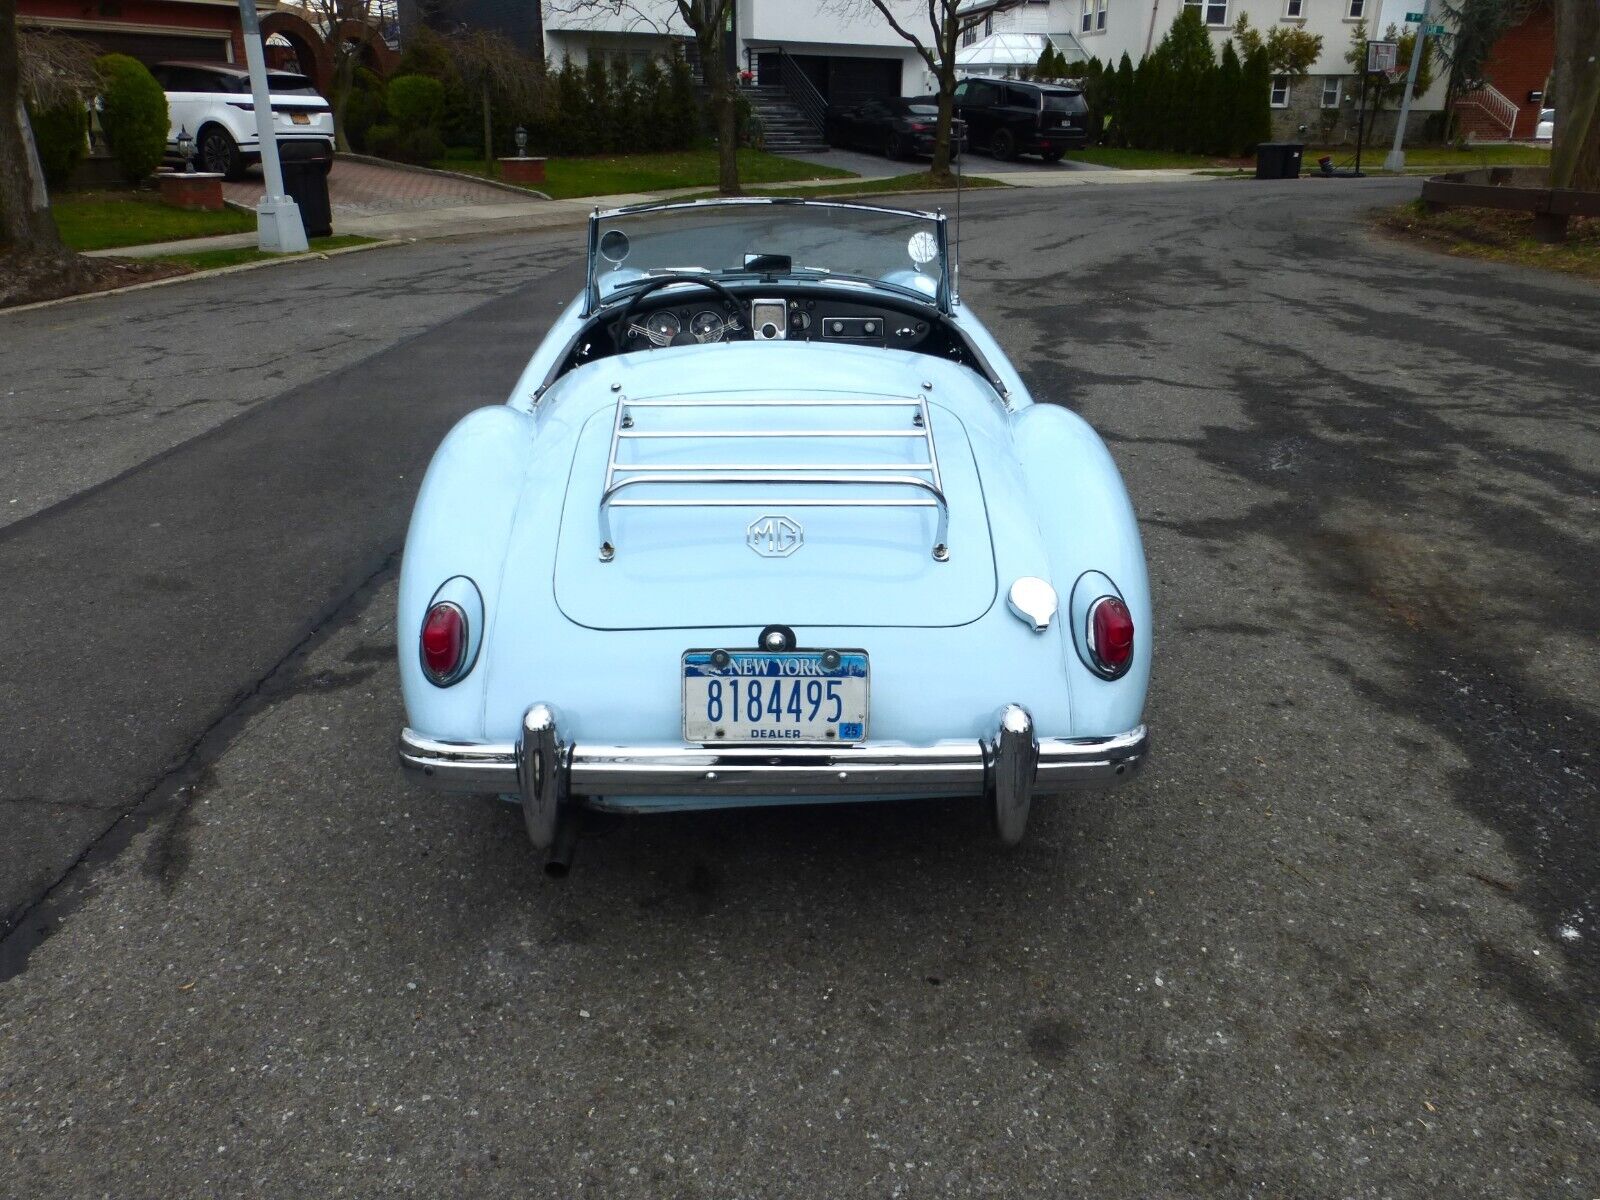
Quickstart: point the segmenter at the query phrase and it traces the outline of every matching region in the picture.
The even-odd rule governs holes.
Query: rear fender
[[[401,569],[396,632],[402,690],[411,724],[440,738],[482,739],[485,655],[479,655],[471,670],[451,687],[440,688],[427,681],[421,670],[419,637],[427,606],[442,584],[460,575],[472,581],[482,598],[486,625],[491,626],[496,618],[504,560],[529,462],[534,426],[532,416],[504,405],[472,411],[453,428],[436,452],[422,483],[409,526]]]
[[[1112,579],[1130,611],[1136,629],[1134,660],[1126,674],[1115,680],[1105,680],[1085,666],[1077,649],[1083,630],[1063,629],[1062,647],[1065,667],[1072,679],[1074,734],[1080,736],[1112,735],[1139,725],[1152,662],[1153,636],[1148,576],[1136,518],[1118,469],[1101,439],[1084,420],[1068,410],[1054,405],[1033,405],[1012,416],[1016,449],[1050,564],[1053,584],[1062,602],[1061,620],[1070,625],[1083,605],[1076,602],[1079,581],[1087,572],[1099,572]]]

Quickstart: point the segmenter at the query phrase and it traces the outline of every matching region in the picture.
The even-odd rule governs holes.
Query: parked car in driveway
[[[1088,107],[1080,90],[1061,85],[973,77],[958,82],[955,95],[958,115],[966,123],[968,146],[1005,161],[1022,154],[1037,154],[1047,162],[1058,162],[1068,150],[1085,148],[1088,141]]]
[[[750,198],[653,204],[596,212],[589,218],[587,283],[539,345],[505,404],[471,412],[443,440],[420,487],[403,553],[396,630],[406,719],[398,754],[412,777],[439,789],[502,794],[520,804],[530,840],[564,870],[579,808],[632,812],[955,796],[982,804],[1003,843],[1022,838],[1034,795],[1109,788],[1132,777],[1149,750],[1142,714],[1152,658],[1150,592],[1136,518],[1113,458],[1089,424],[1064,405],[1038,404],[972,308],[958,301],[944,214],[814,200]]]
[[[168,158],[181,158],[177,139],[185,129],[193,139],[197,169],[221,173],[229,180],[241,179],[249,166],[260,161],[260,142],[248,69],[225,63],[194,62],[166,62],[151,69],[166,94],[169,113]],[[281,71],[268,71],[267,78],[275,132],[281,158],[286,161],[316,160],[326,172],[332,168],[334,149],[334,131],[331,107],[304,75]]]
[[[1546,108],[1541,110],[1534,135],[1535,140],[1544,141],[1553,141],[1555,117],[1555,110],[1551,108]]]
[[[830,108],[827,115],[827,138],[829,146],[869,151],[896,160],[919,156],[931,156],[934,152],[938,114],[937,100],[933,97],[871,99],[858,104]],[[956,119],[952,125],[952,154],[959,155],[964,137],[964,123]]]

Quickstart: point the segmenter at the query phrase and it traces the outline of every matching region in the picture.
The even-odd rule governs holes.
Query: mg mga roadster
[[[444,439],[422,483],[406,541],[398,605],[399,663],[408,723],[399,740],[403,767],[436,789],[502,794],[520,802],[531,843],[564,864],[579,808],[632,812],[961,796],[983,804],[1002,843],[1022,838],[1034,796],[1109,787],[1132,777],[1149,750],[1142,712],[1151,663],[1151,606],[1139,530],[1119,473],[1100,437],[1069,409],[1035,402],[993,337],[958,297],[944,215],[851,204],[766,198],[656,204],[595,212],[589,223],[587,283],[543,340],[505,404],[470,413]]]

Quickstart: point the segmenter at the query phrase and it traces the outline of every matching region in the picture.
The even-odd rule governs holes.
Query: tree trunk
[[[64,258],[70,257],[63,245],[49,209],[49,200],[21,96],[16,33],[16,0],[0,0],[0,252],[17,253]]]
[[[349,153],[350,147],[345,131],[345,114],[348,100],[354,88],[354,78],[357,61],[356,52],[347,46],[336,60],[332,77],[332,89],[333,95],[329,97],[334,125],[336,151]]]
[[[487,168],[492,168],[495,158],[493,146],[490,85],[486,77],[481,85],[484,149],[484,161]]]
[[[702,75],[709,89],[718,142],[719,176],[718,191],[725,196],[742,195],[738,173],[737,151],[738,147],[736,98],[723,55],[723,22],[726,9],[735,0],[726,0],[726,4],[709,3],[692,10],[699,20],[692,27],[700,54]]]
[[[956,82],[953,56],[942,58],[937,72],[938,90],[938,111],[934,151],[930,168],[930,177],[935,180],[943,179],[951,174],[954,109],[953,95]]]
[[[742,194],[738,171],[737,151],[738,144],[736,97],[723,72],[724,81],[720,93],[713,91],[713,103],[717,121],[719,164],[719,192],[726,196],[737,196]]]
[[[1551,168],[1551,186],[1591,190],[1600,189],[1600,6],[1593,0],[1555,0],[1555,33],[1556,59],[1552,92],[1556,111],[1556,129]]]

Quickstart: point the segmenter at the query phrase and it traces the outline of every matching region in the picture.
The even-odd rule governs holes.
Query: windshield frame
[[[599,278],[596,272],[601,224],[606,219],[662,211],[727,208],[799,207],[885,214],[929,222],[937,244],[940,269],[933,299],[871,277],[839,275],[840,281],[856,286],[863,282],[883,288],[898,298],[930,304],[941,313],[949,314],[953,293],[953,274],[947,233],[948,219],[942,210],[927,211],[886,206],[794,197],[725,197],[688,201],[660,201],[592,211],[588,223],[586,274],[583,316],[591,316],[604,305],[599,292]],[[741,273],[722,271],[708,275],[720,282],[737,282]],[[827,281],[809,274],[794,277],[812,283]],[[763,278],[759,273],[750,272],[748,278]]]

